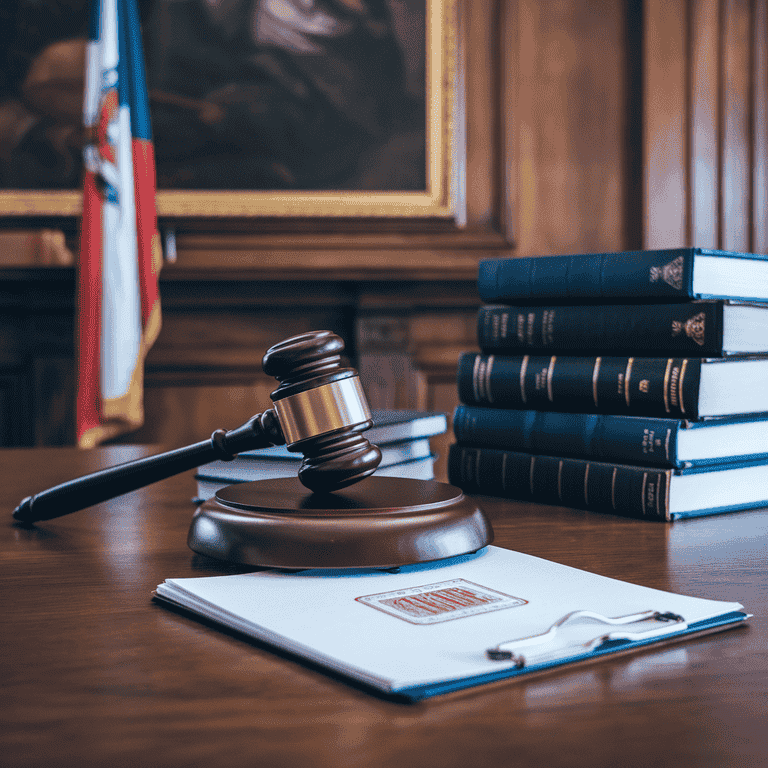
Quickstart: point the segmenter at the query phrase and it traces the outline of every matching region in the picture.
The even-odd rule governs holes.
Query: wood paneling
[[[644,93],[645,220],[644,247],[676,247],[686,245],[761,252],[767,250],[765,161],[768,138],[766,123],[766,10],[764,0],[645,0]]]
[[[719,236],[718,225],[720,164],[719,159],[719,104],[718,71],[720,36],[719,0],[703,0],[693,5],[690,36],[691,46],[690,75],[691,79],[690,116],[692,122],[690,152],[691,208],[691,241],[701,247],[717,248]]]
[[[44,445],[70,443],[74,440],[73,280],[72,269],[51,267],[35,269],[8,269],[0,272],[0,387],[4,391],[0,400],[0,440],[7,445]]]
[[[164,267],[161,277],[164,328],[146,363],[146,425],[128,440],[180,444],[208,437],[214,428],[234,426],[267,406],[274,384],[261,373],[260,360],[267,347],[290,334],[324,326],[344,336],[375,407],[415,407],[452,411],[456,403],[455,372],[459,352],[476,346],[477,265],[485,257],[696,245],[768,251],[768,0],[460,0],[459,85],[465,106],[458,123],[465,145],[466,222],[374,220],[254,220],[234,233],[223,222],[204,231],[187,223],[177,231],[177,261]],[[6,269],[0,282],[0,365],[4,442],[70,443],[74,435],[73,284],[72,269]]]
[[[358,362],[361,377],[372,407],[416,409],[445,412],[450,417],[458,402],[455,378],[460,352],[477,347],[476,319],[479,300],[472,287],[453,284],[443,284],[426,291],[417,286],[399,286],[396,299],[394,291],[371,291],[362,295],[356,323]],[[432,440],[432,450],[436,454],[435,475],[440,479],[447,479],[447,453],[452,437],[450,433]]]
[[[35,357],[31,365],[32,377],[32,387],[26,396],[32,403],[32,411],[34,415],[34,445],[40,446],[55,445],[72,445],[75,439],[75,404],[76,370],[71,353],[65,356],[40,355]]]
[[[628,179],[624,160],[627,113],[626,4],[607,0],[542,2],[538,0],[517,0],[517,36],[506,43],[518,48],[504,52],[507,59],[514,57],[516,70],[514,132],[517,173],[514,181],[517,223],[515,241],[519,255],[615,250],[623,247],[626,228],[624,198]]]
[[[336,332],[351,344],[350,354],[355,355],[351,320],[353,300],[351,291],[329,289],[327,293],[309,284],[207,281],[162,283],[163,303],[163,328],[146,361],[145,384],[145,425],[123,440],[178,446],[208,438],[216,428],[232,429],[271,406],[269,395],[277,386],[277,381],[262,372],[262,358],[268,348],[287,337],[315,329],[327,329]]]
[[[28,370],[5,369],[0,374],[0,447],[27,446],[32,444],[33,421],[31,409],[32,399],[29,395],[30,390]]]
[[[751,57],[752,51],[751,28],[751,9],[749,0],[724,0],[722,12],[723,51],[722,56],[722,111],[721,115],[723,144],[722,149],[722,186],[721,235],[722,247],[727,250],[746,251],[751,250],[751,148],[752,129],[751,122]]]
[[[752,227],[752,249],[759,253],[768,253],[768,67],[768,2],[764,0],[754,0],[754,48],[752,60],[753,74],[752,82],[753,127],[752,166],[753,170]]]
[[[678,246],[685,243],[687,238],[689,196],[687,192],[689,181],[687,158],[687,93],[686,88],[687,20],[685,3],[662,0],[645,0],[644,122],[645,196],[646,223],[644,247],[649,248]]]

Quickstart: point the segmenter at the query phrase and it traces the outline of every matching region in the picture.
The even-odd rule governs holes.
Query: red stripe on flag
[[[142,327],[146,327],[152,309],[159,300],[158,279],[154,251],[157,235],[157,220],[155,204],[156,183],[154,149],[151,140],[133,138],[133,158],[137,231],[140,290],[142,310]]]
[[[83,210],[80,255],[78,270],[78,321],[77,325],[78,353],[77,436],[79,441],[84,433],[100,424],[101,407],[100,356],[102,283],[102,223],[101,198],[93,173],[85,172],[83,192]]]

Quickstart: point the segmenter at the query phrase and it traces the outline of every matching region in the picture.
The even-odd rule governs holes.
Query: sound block
[[[351,486],[332,493],[312,493],[295,478],[274,478],[228,486],[200,506],[194,515],[187,542],[193,551],[218,559],[250,565],[288,569],[329,568],[394,568],[409,564],[438,560],[478,550],[493,541],[492,528],[484,513],[456,487],[434,481],[371,476]]]

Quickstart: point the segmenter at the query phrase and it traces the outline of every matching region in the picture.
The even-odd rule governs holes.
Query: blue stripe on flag
[[[121,107],[131,108],[131,85],[129,77],[129,64],[127,34],[126,11],[126,0],[116,0],[117,20],[118,54],[118,63],[117,67],[118,75],[118,99]]]
[[[100,36],[101,28],[100,22],[102,10],[102,3],[98,0],[92,0],[91,5],[91,11],[89,21],[89,40],[94,42],[98,40]]]
[[[126,12],[124,16],[127,40],[128,64],[127,72],[131,90],[131,98],[130,105],[132,134],[134,138],[148,140],[152,139],[149,103],[146,85],[146,78],[139,13],[137,0],[123,0]]]

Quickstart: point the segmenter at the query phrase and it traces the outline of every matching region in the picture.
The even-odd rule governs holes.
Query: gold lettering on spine
[[[673,359],[668,359],[665,371],[663,385],[663,395],[665,411],[668,413],[670,412],[669,397],[669,393],[670,375]]]
[[[547,388],[548,398],[550,402],[553,402],[553,388],[552,384],[553,378],[554,368],[556,360],[556,356],[552,356],[548,367],[547,374]]]
[[[667,460],[671,459],[670,458],[670,442],[672,431],[672,429],[668,428],[667,431],[665,443],[665,455]]]
[[[480,355],[476,355],[473,367],[472,381],[473,389],[473,395],[476,402],[481,402],[479,390],[480,371],[481,361],[482,359]]]
[[[520,372],[520,382],[522,404],[527,404],[527,399],[525,385],[525,380],[529,357],[528,355],[525,355],[522,360]]]
[[[684,379],[688,363],[688,359],[684,359],[682,363],[678,387],[679,391],[679,401],[681,413],[685,415],[685,406],[683,400],[683,389]]]
[[[668,520],[670,519],[669,512],[670,480],[671,473],[668,471],[664,473],[665,491],[665,509],[663,519]],[[659,511],[659,517],[661,517],[661,513]]]
[[[542,325],[541,340],[542,346],[553,346],[554,340],[554,326],[556,318],[556,309],[542,310]]]
[[[585,505],[588,505],[588,480],[589,476],[590,464],[587,462],[584,477],[584,499]]]
[[[529,474],[529,482],[530,492],[532,496],[534,493],[534,474],[536,458],[537,457],[533,456],[531,458]]]
[[[643,516],[647,515],[646,514],[646,488],[648,475],[647,471],[643,473],[643,478],[641,496],[641,507]]]
[[[525,314],[517,314],[517,327],[516,332],[518,341],[522,345],[524,342],[525,337],[524,332],[524,328]]]
[[[560,459],[558,469],[558,497],[562,502],[562,481],[563,461]]]
[[[625,388],[625,400],[628,407],[630,406],[630,381],[632,369],[634,358],[629,357],[627,365],[625,375],[624,390]]]
[[[495,355],[490,355],[487,360],[485,372],[485,378],[484,385],[486,397],[489,404],[493,403],[493,399],[491,387],[491,377],[492,369],[495,359]]]
[[[527,342],[529,347],[534,345],[534,332],[536,317],[536,312],[529,312],[527,318]]]
[[[502,456],[502,467],[501,471],[502,489],[505,493],[507,490],[506,483],[507,465],[508,453],[504,452]]]
[[[656,514],[657,518],[661,518],[661,512],[659,507],[660,499],[660,485],[662,481],[661,476],[657,474],[656,501]]]
[[[619,468],[614,467],[612,475],[611,491],[611,495],[612,507],[615,511],[616,507],[615,490],[617,473]]]
[[[598,406],[598,383],[599,373],[601,362],[601,357],[597,357],[593,368],[592,383],[593,394],[593,398],[594,404],[597,409]]]

